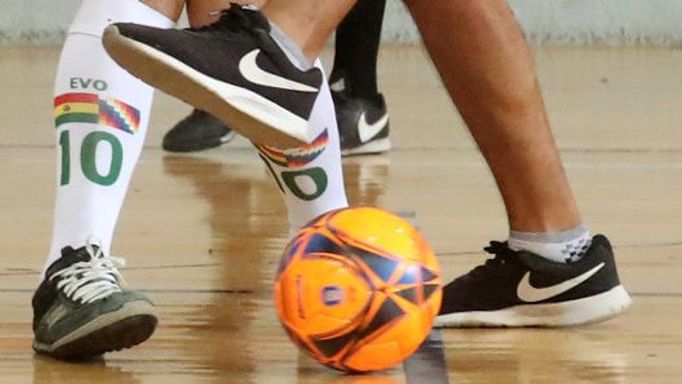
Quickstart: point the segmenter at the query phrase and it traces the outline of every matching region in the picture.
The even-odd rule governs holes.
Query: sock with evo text
[[[133,171],[142,148],[152,103],[153,89],[118,66],[106,53],[101,42],[102,31],[109,23],[125,21],[167,28],[175,23],[137,0],[119,0],[115,2],[94,0],[84,0],[70,28],[62,50],[55,81],[54,106],[57,146],[57,186],[52,241],[45,268],[60,257],[60,251],[64,246],[81,247],[91,239],[96,241],[105,253],[109,253],[116,223]]]

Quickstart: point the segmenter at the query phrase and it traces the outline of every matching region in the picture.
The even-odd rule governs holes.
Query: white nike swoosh
[[[389,117],[387,113],[380,119],[376,122],[372,124],[368,124],[366,117],[366,113],[363,112],[359,120],[358,125],[358,130],[360,141],[364,143],[369,141],[381,131],[385,126],[388,121]]]
[[[243,56],[239,63],[239,70],[244,77],[244,78],[253,83],[264,86],[295,91],[315,93],[318,92],[318,89],[305,84],[299,83],[263,70],[257,64],[256,59],[261,49],[256,49]]]
[[[526,273],[520,282],[517,288],[517,295],[522,301],[531,303],[545,300],[551,298],[567,291],[577,286],[588,279],[599,271],[605,265],[604,261],[590,270],[580,275],[558,284],[547,287],[540,288],[536,288],[530,285],[530,271]]]

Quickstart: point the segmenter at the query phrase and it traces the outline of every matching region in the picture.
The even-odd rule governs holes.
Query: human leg
[[[311,144],[298,148],[284,150],[264,145],[255,145],[283,195],[287,209],[291,236],[305,225],[317,217],[331,210],[348,207],[345,191],[340,156],[339,136],[334,115],[334,106],[328,84],[322,82],[321,91],[311,114],[310,127],[315,138]],[[317,66],[321,69],[321,64],[318,60]]]
[[[378,92],[377,81],[377,60],[386,0],[359,0],[337,28],[336,34],[334,63],[330,81],[334,98],[343,155],[353,155],[385,152],[390,149],[389,132],[389,119],[384,97]]]
[[[231,3],[246,5],[251,5],[260,8],[268,1],[266,0],[187,0],[187,12],[190,26],[196,28],[207,25],[218,21],[221,11],[229,8]]]
[[[559,231],[571,229],[581,224],[581,219],[564,171],[550,130],[529,49],[509,7],[504,0],[481,2],[449,1],[436,4],[420,1],[406,1],[420,30],[425,43],[448,91],[485,157],[497,182],[508,212],[510,227],[515,230],[530,232]]]
[[[121,288],[116,259],[108,257],[114,230],[132,172],[142,147],[150,110],[153,90],[121,69],[108,58],[101,45],[100,37],[105,26],[113,20],[130,20],[160,26],[169,26],[173,23],[168,17],[134,0],[111,2],[85,0],[70,28],[61,56],[55,82],[55,116],[58,151],[58,171],[53,236],[43,274],[43,281],[33,298],[35,339],[34,347],[38,352],[62,358],[85,357],[131,346],[147,339],[157,323],[149,301],[143,294]],[[167,14],[174,17],[180,13],[175,1],[155,4]]]
[[[313,96],[309,120],[306,124],[311,141],[307,146],[281,149],[274,145],[254,141],[284,195],[284,199],[288,209],[292,232],[317,216],[330,210],[347,206],[340,163],[338,137],[331,98],[327,84],[323,80],[322,67],[318,64],[316,70],[320,77],[320,91],[311,92],[300,83],[292,87],[300,89],[291,93],[294,98],[296,92],[301,93],[307,97]],[[220,21],[210,26],[208,30],[199,31],[195,30],[187,31],[173,30],[163,31],[146,28],[133,31],[142,42],[150,43],[149,39],[154,39],[156,34],[169,34],[153,45],[182,55],[183,44],[198,47],[205,38],[197,36],[203,33],[213,34],[220,29],[224,28],[227,38],[235,38],[235,42],[226,44],[228,49],[241,45],[250,44],[244,51],[256,52],[260,50],[268,52],[279,49],[277,43],[268,36],[262,36],[263,32],[267,32],[270,26],[259,12],[238,8],[225,13]],[[212,47],[199,55],[210,60],[210,55],[216,48]],[[242,68],[246,55],[239,58],[238,66]],[[289,60],[283,53],[278,59],[280,62]],[[232,28],[240,33],[231,36]],[[253,35],[261,37],[247,41]],[[296,68],[289,68],[293,71],[301,71]]]
[[[411,11],[424,34],[424,38],[448,89],[482,151],[497,181],[508,212],[510,227],[513,231],[527,235],[525,242],[533,242],[536,234],[546,243],[557,237],[561,243],[571,245],[588,235],[584,229],[564,173],[547,121],[533,66],[521,34],[507,5],[503,1],[483,2],[415,2],[410,3]],[[525,311],[530,306],[537,310],[537,314],[521,321],[504,321],[488,325],[543,325],[548,326],[571,325],[600,320],[619,313],[629,304],[630,299],[618,280],[610,244],[603,236],[597,236],[584,252],[585,256],[571,264],[552,262],[546,247],[538,254],[526,249],[513,250],[513,245],[494,245],[488,250],[497,256],[491,262],[477,268],[470,274],[446,286],[442,315],[499,310]],[[322,43],[353,1],[335,2],[323,5],[303,0],[272,0],[263,10],[280,35],[273,38],[289,53],[289,61],[301,67],[322,49]],[[544,284],[553,287],[542,294],[517,293],[514,286],[525,287],[532,270]],[[458,294],[466,291],[457,282],[471,282],[475,276],[486,277],[463,297]],[[446,319],[440,325],[486,324],[480,319],[462,321]],[[490,303],[481,301],[480,287],[488,287]],[[458,41],[471,39],[456,50],[451,49]],[[549,311],[557,307],[558,317],[549,316]],[[564,238],[568,234],[579,234],[577,239]],[[497,279],[505,273],[505,279]]]
[[[491,326],[564,326],[603,320],[620,312],[629,305],[629,297],[619,282],[611,246],[604,236],[592,238],[582,221],[564,171],[549,125],[529,49],[508,5],[502,0],[482,2],[424,2],[413,0],[406,2],[421,31],[424,41],[451,97],[464,119],[495,177],[507,211],[510,228],[509,243],[493,243],[486,250],[495,257],[444,288],[443,306],[437,324],[444,326],[486,325]]]

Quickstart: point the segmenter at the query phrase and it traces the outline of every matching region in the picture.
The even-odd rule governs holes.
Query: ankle
[[[528,251],[555,262],[568,263],[579,261],[589,248],[591,244],[592,237],[588,227],[581,225],[572,229],[564,231],[530,232],[525,232],[510,230],[509,244],[510,249],[517,251]]]

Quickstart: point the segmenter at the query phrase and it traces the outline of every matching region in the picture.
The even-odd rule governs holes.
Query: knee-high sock
[[[84,0],[71,26],[60,59],[56,77],[54,106],[57,146],[57,188],[52,241],[45,268],[60,257],[60,249],[66,246],[80,247],[90,238],[97,239],[105,252],[109,252],[115,227],[131,176],[142,148],[152,102],[153,89],[129,74],[112,61],[102,47],[101,38],[103,29],[111,22],[128,21],[168,28],[174,23],[161,14],[135,0],[102,1],[98,0]]]
[[[333,103],[328,85],[324,82],[313,109],[310,120],[310,126],[316,138],[313,143],[304,147],[288,150],[281,150],[266,146],[257,146],[263,159],[274,177],[282,193],[287,207],[290,226],[290,233],[293,234],[308,222],[318,216],[333,209],[348,207],[343,181],[338,132]],[[315,64],[321,69],[319,61]]]

